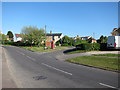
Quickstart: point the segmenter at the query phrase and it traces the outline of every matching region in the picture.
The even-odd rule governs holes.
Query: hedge
[[[100,43],[100,50],[107,50],[107,43]]]
[[[76,48],[79,47],[83,50],[100,50],[100,44],[98,43],[85,43],[77,45],[76,44]]]

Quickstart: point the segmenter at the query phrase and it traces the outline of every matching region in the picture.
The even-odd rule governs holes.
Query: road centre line
[[[41,64],[44,65],[48,67],[56,70],[67,74],[72,75],[72,73],[67,72],[56,68],[51,66],[44,63]]]
[[[113,88],[117,89],[117,88],[110,85],[105,84],[101,83],[98,84],[111,88]]]
[[[35,59],[30,57],[31,56],[25,56],[34,61],[35,61]]]
[[[23,53],[19,51],[16,51],[19,53],[26,56],[27,57],[32,60],[35,61],[35,59],[31,57],[26,55]]]
[[[25,54],[19,51],[16,51],[19,53],[23,55],[25,55]]]

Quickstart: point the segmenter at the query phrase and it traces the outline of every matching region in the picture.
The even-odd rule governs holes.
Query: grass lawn
[[[61,50],[68,49],[70,49],[70,47],[64,47],[62,46],[60,47],[61,46],[55,47],[55,49],[51,49],[49,48],[45,50],[44,51],[44,47],[31,47],[33,48],[29,47],[25,46],[27,47],[23,47],[21,48],[25,48],[25,49],[34,51],[41,52],[48,52]]]
[[[66,61],[71,62],[82,64],[88,65],[96,67],[98,67],[111,70],[118,70],[118,64],[120,65],[120,62],[118,63],[118,58],[116,57],[117,58],[103,57],[89,56],[80,56],[82,57],[78,57],[71,59],[69,59]]]
[[[120,56],[120,54],[92,54],[95,56],[112,56],[113,57]]]

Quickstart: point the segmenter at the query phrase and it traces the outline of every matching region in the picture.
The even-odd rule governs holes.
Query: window
[[[60,38],[60,36],[57,37]]]

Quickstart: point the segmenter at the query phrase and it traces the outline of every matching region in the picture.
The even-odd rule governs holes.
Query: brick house
[[[111,31],[112,36],[120,36],[120,27],[118,28],[114,28],[112,32]]]
[[[62,33],[52,33],[52,31],[49,32],[51,33],[47,33],[46,36],[46,46],[51,46],[51,41],[54,41],[55,43],[59,40],[62,39],[63,35]]]

